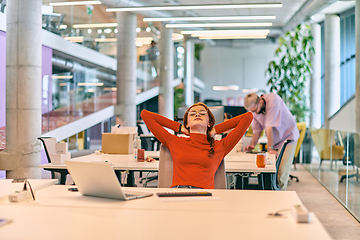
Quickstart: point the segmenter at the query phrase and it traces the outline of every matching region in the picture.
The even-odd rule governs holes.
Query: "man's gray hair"
[[[244,105],[245,109],[249,111],[251,108],[259,102],[259,98],[257,94],[255,93],[251,93],[247,95],[246,95],[244,99]]]

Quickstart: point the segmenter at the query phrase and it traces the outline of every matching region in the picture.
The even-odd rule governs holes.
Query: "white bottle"
[[[134,151],[134,155],[136,161],[137,159],[138,149],[141,149],[141,140],[139,136],[136,136],[134,139],[133,145]]]

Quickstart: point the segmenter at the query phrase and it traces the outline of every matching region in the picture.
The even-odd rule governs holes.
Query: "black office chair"
[[[272,179],[272,189],[275,190],[281,190],[278,179],[278,173],[281,162],[284,156],[286,156],[286,154],[289,149],[287,146],[292,142],[294,141],[292,140],[287,140],[283,145],[278,155],[278,157],[276,163],[276,172],[275,176],[272,176],[276,178],[277,179]]]
[[[48,162],[51,163],[51,154],[55,154],[56,152],[56,145],[57,141],[55,138],[51,137],[39,137],[38,139],[43,143],[44,147]],[[56,179],[55,176],[55,172],[59,173],[61,177],[60,178],[60,184],[65,184],[66,180],[66,176],[68,173],[67,169],[44,169],[46,170],[50,170],[51,172],[51,177],[52,179]]]

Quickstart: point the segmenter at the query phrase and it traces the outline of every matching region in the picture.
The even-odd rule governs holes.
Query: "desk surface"
[[[132,155],[99,154],[92,154],[87,156],[79,157],[72,160],[79,161],[107,161],[113,163],[114,170],[118,170],[143,171],[158,171],[159,167],[159,161],[151,162],[137,162]],[[250,154],[240,153],[231,155],[225,157],[225,170],[230,173],[243,172],[270,173],[276,173],[275,162],[275,156],[270,154],[268,159],[273,159],[271,165],[268,165],[264,168],[258,168],[256,165],[255,160],[256,154]],[[44,164],[39,166],[40,168],[53,169],[66,169],[65,165]],[[145,152],[145,156],[155,156],[159,152]]]
[[[24,183],[25,182],[16,183],[12,183],[12,179],[1,179],[0,182],[0,190],[1,188],[0,195],[0,201],[4,201],[3,200],[8,198],[8,195],[14,193],[15,191],[19,191],[23,189]],[[33,189],[33,190],[37,190],[53,185],[58,183],[58,179],[28,179]]]
[[[186,239],[238,239],[241,235],[242,239],[294,240],[331,239],[314,214],[310,224],[298,224],[293,220],[288,212],[284,212],[285,217],[275,218],[267,218],[267,213],[289,208],[294,204],[302,204],[295,192],[287,191],[258,191],[208,190],[213,193],[214,197],[187,200],[177,198],[176,201],[166,201],[155,196],[129,201],[119,201],[115,200],[82,196],[80,193],[67,191],[68,186],[61,186],[57,185],[37,191],[37,201],[21,204],[4,203],[0,205],[1,218],[13,219],[13,222],[0,228],[0,236],[6,239],[63,239],[66,234],[66,239]],[[132,190],[151,192],[168,191],[185,191],[181,189],[163,189],[137,188]],[[59,228],[66,230],[63,234],[59,234]]]

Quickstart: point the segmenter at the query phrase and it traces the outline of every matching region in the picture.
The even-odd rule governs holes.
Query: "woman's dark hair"
[[[208,114],[209,118],[209,125],[207,128],[207,133],[206,131],[207,139],[208,143],[209,141],[210,146],[209,155],[207,156],[212,157],[214,154],[214,139],[215,138],[211,137],[210,132],[211,131],[215,124],[215,118],[210,109],[203,103],[199,102],[199,103],[194,104],[187,109],[184,115],[183,119],[184,127],[188,129],[190,133],[190,129],[187,127],[188,119],[188,114],[191,109],[192,108],[196,106],[203,106],[206,110]]]
[[[225,119],[231,119],[232,117],[232,115],[230,113],[226,112],[224,112],[224,115]]]

